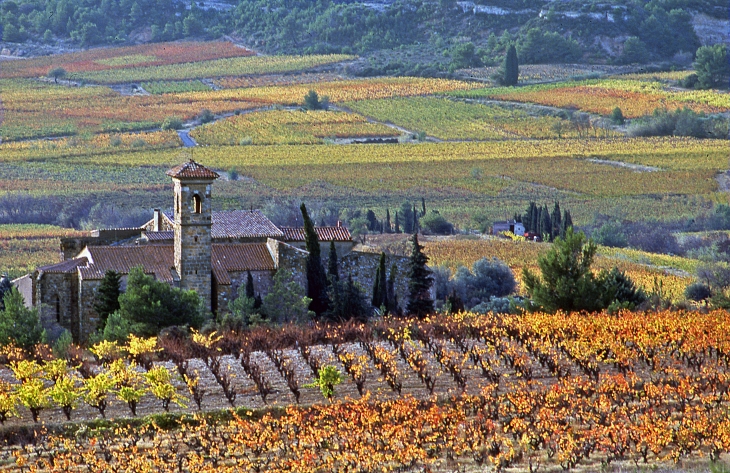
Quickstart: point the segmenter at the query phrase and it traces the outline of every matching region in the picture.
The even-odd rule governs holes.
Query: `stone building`
[[[248,271],[253,275],[255,291],[265,297],[273,284],[273,276],[280,268],[291,272],[294,280],[306,288],[304,232],[302,228],[278,227],[258,210],[212,211],[213,185],[219,174],[191,160],[168,171],[174,186],[173,210],[169,212],[154,210],[151,220],[138,228],[97,230],[90,237],[61,239],[61,262],[37,268],[34,272],[14,281],[28,304],[39,308],[43,325],[52,337],[67,328],[76,341],[84,341],[96,329],[97,317],[94,307],[97,290],[106,271],[114,270],[122,274],[122,290],[126,284],[126,277],[132,268],[141,266],[145,273],[182,289],[193,289],[201,296],[212,313],[226,312],[229,302],[237,296],[239,286],[245,283]],[[325,266],[331,240],[335,242],[342,275],[350,274],[369,296],[380,254],[353,251],[354,243],[346,227],[339,225],[331,227],[317,227]],[[400,276],[396,289],[400,303],[405,305],[407,290],[405,279],[407,258],[390,256],[387,261],[388,267],[396,261]]]

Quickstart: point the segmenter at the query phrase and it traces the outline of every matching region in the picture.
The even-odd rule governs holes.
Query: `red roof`
[[[231,211],[215,211],[211,213],[212,221],[211,234],[213,238],[265,237],[278,238],[283,237],[283,232],[277,227],[259,210],[235,210]]]
[[[66,260],[62,262],[51,265],[44,266],[37,268],[38,271],[42,271],[46,273],[67,273],[76,272],[76,268],[79,266],[85,266],[88,260],[84,257]]]
[[[89,254],[89,262],[88,266],[80,268],[82,278],[91,280],[102,279],[107,270],[113,270],[123,274],[128,274],[133,267],[142,266],[146,274],[154,274],[157,280],[168,282],[173,282],[172,269],[174,265],[174,245],[142,245],[140,246],[88,246],[84,252]]]
[[[259,210],[230,210],[228,211],[213,211],[211,214],[211,236],[213,239],[240,238],[281,238],[285,234]],[[174,214],[168,211],[164,213],[165,218],[171,222],[174,222]],[[173,236],[167,236],[166,232],[157,232],[166,234],[159,237],[157,239],[168,238],[172,240]],[[147,232],[148,237],[155,232]]]
[[[228,272],[257,271],[273,271],[275,268],[275,263],[265,243],[249,243],[247,244],[226,244],[212,245],[212,267],[218,284],[227,285],[232,284]]]
[[[351,241],[352,239],[350,232],[345,226],[328,226],[326,227],[315,227],[319,241]],[[284,241],[305,241],[305,233],[303,227],[280,227],[284,234]]]
[[[216,179],[220,176],[211,170],[197,163],[191,159],[190,161],[179,165],[167,171],[166,174],[171,177],[179,179],[208,179],[212,180]]]
[[[95,280],[102,279],[107,270],[114,270],[122,274],[128,274],[133,267],[142,266],[146,274],[154,274],[156,279],[170,283],[173,281],[174,253],[174,245],[142,245],[138,246],[91,246],[87,247],[90,263],[80,268],[81,274],[83,279]],[[232,284],[228,272],[275,270],[275,265],[272,257],[265,243],[244,243],[242,244],[213,244],[211,258],[212,270],[219,284]],[[86,263],[86,258],[79,258]]]
[[[157,231],[159,232],[151,231],[146,231],[143,236],[149,241],[167,241],[174,240],[174,231]]]

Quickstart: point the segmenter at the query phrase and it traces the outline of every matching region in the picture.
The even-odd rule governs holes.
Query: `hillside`
[[[577,62],[582,63],[627,63],[666,62],[681,66],[689,65],[698,46],[727,40],[723,33],[728,27],[726,4],[719,0],[696,2],[677,0],[645,2],[626,0],[608,2],[523,0],[517,2],[441,0],[437,2],[414,0],[359,2],[348,1],[250,0],[187,3],[174,0],[86,0],[79,2],[52,0],[41,4],[31,0],[4,0],[0,4],[1,55],[26,56],[103,45],[117,45],[187,39],[214,39],[230,35],[249,47],[271,54],[294,53],[334,53],[357,54],[367,59],[352,71],[364,75],[380,74],[439,75],[463,67],[497,64],[509,42],[517,42],[521,63]],[[629,37],[636,37],[626,52],[624,46]]]

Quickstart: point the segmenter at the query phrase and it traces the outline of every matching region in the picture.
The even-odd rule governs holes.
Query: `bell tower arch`
[[[172,178],[174,185],[174,265],[180,279],[180,288],[186,290],[195,290],[205,302],[207,308],[211,310],[211,279],[212,275],[211,260],[211,232],[212,220],[211,193],[213,181],[220,175],[192,160],[167,171],[167,175]]]

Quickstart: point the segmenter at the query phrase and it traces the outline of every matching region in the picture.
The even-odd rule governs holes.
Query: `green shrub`
[[[173,116],[165,118],[161,125],[161,130],[177,130],[182,128],[183,124],[182,120],[178,117]]]

